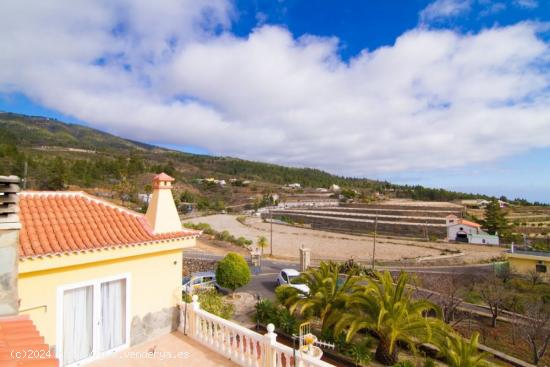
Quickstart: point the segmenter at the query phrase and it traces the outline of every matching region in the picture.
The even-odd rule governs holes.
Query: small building
[[[138,200],[144,203],[148,204],[150,201],[152,197],[152,194],[143,193],[139,193],[138,196]]]
[[[450,215],[446,217],[447,233],[447,241],[455,241],[474,244],[493,245],[499,245],[499,237],[495,235],[491,235],[483,231],[480,224],[460,218],[455,215]]]
[[[466,200],[461,200],[461,204],[467,207],[472,208],[484,208],[490,203],[488,200],[482,199],[468,199]]]
[[[508,261],[511,271],[515,273],[526,275],[537,273],[546,280],[550,280],[550,252],[535,251],[528,249],[516,249],[512,244],[512,248],[505,254]]]
[[[24,192],[19,195],[21,228],[19,248],[19,284],[20,313],[30,316],[44,336],[46,343],[53,345],[62,366],[87,362],[171,331],[177,326],[178,314],[177,305],[181,298],[182,249],[195,246],[195,240],[200,231],[183,230],[171,192],[173,179],[164,173],[153,178],[153,194],[146,215],[141,214],[81,192]]]
[[[341,189],[339,185],[333,184],[332,184],[330,188],[330,191],[334,192],[332,193],[337,193],[341,192]]]

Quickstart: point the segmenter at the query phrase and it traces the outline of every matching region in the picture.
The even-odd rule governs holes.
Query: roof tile
[[[198,232],[188,230],[164,234],[153,234],[151,228],[143,215],[86,194],[82,192],[22,192],[20,196],[20,217],[22,225],[20,236],[20,251],[21,257],[29,257],[55,253],[60,253],[149,242],[165,239],[174,239],[198,234]]]
[[[0,366],[12,367],[59,367],[59,362],[49,351],[48,345],[44,343],[44,339],[39,333],[34,325],[28,316],[15,316],[11,317],[0,317]],[[29,351],[33,351],[36,355],[29,355]]]

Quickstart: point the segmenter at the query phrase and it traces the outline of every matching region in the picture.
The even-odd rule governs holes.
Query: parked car
[[[187,293],[192,293],[197,290],[208,289],[218,289],[220,288],[216,281],[215,273],[211,271],[201,272],[194,273],[189,276],[183,277],[182,282],[182,292]]]
[[[305,284],[301,283],[296,279],[300,276],[300,272],[294,269],[289,268],[287,269],[282,269],[278,275],[276,281],[278,286],[283,285],[288,285],[296,289],[305,294],[309,294],[309,287]]]

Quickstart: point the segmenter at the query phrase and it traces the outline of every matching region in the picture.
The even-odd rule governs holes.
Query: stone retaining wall
[[[462,214],[461,210],[424,210],[413,208],[415,207],[389,208],[349,207],[330,207],[324,208],[304,208],[304,210],[334,211],[338,211],[344,213],[357,213],[381,215],[406,216],[416,217],[417,216],[422,217],[439,218],[443,219],[451,213],[461,218]]]
[[[198,272],[211,271],[215,270],[216,265],[218,261],[212,260],[184,258],[182,260],[182,276],[187,276],[193,273]]]
[[[391,215],[384,213],[360,213],[353,211],[327,210],[309,210],[297,209],[295,210],[279,210],[273,211],[274,215],[284,216],[303,215],[311,215],[335,217],[345,219],[356,219],[373,221],[377,218],[379,222],[396,222],[413,223],[423,225],[427,223],[432,224],[445,225],[446,222],[445,218],[422,216],[398,215]]]
[[[310,225],[313,229],[333,231],[348,233],[370,234],[374,232],[374,220],[363,220],[351,218],[331,217],[325,217],[293,213],[285,210],[285,214],[281,215],[277,213],[273,213],[273,219],[281,219],[282,216],[289,217],[296,222]],[[416,223],[394,222],[387,222],[379,220],[377,226],[377,233],[385,235],[396,236],[421,237],[422,238],[433,236],[440,238],[446,238],[446,225]]]

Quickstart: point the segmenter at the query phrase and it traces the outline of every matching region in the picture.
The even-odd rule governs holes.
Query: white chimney
[[[145,216],[154,233],[158,234],[181,231],[182,227],[178,212],[171,191],[173,178],[164,173],[160,173],[153,178],[153,193]]]

